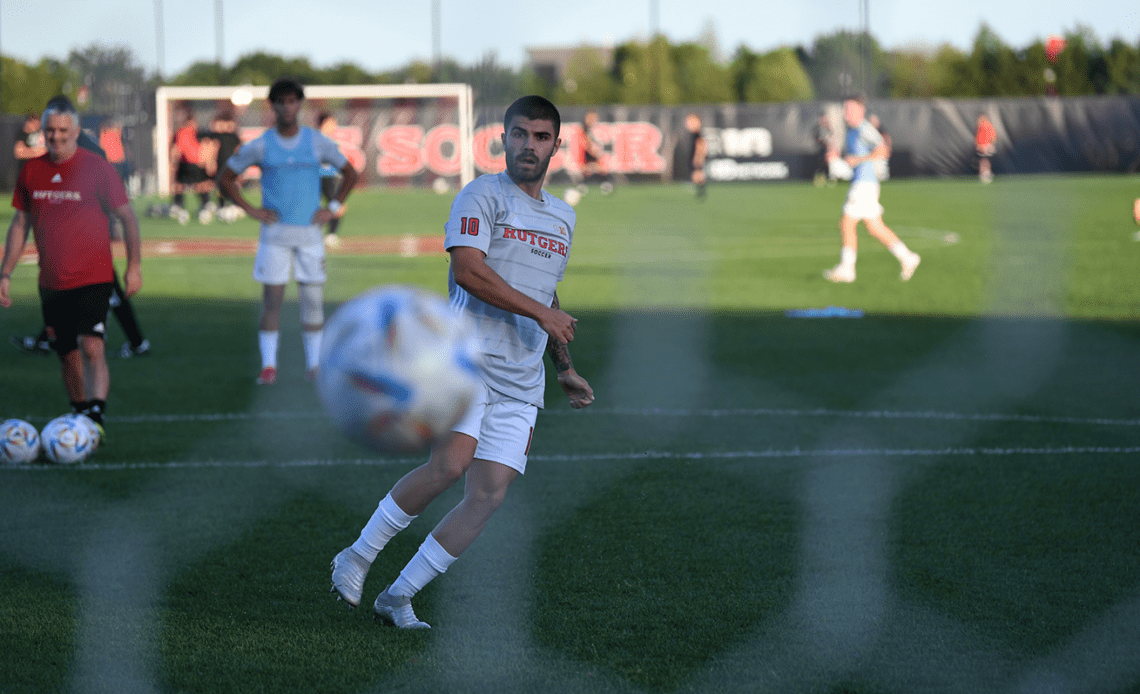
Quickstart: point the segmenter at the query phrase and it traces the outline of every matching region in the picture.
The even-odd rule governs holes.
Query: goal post
[[[318,111],[326,110],[338,117],[339,127],[333,137],[354,166],[362,173],[362,186],[450,186],[450,178],[461,187],[475,178],[473,90],[467,83],[366,85],[305,85],[306,108],[302,115],[304,125],[314,126]],[[174,108],[183,103],[193,109],[201,131],[208,130],[212,116],[223,108],[234,112],[243,143],[274,124],[272,114],[266,103],[269,86],[178,87],[166,86],[156,89],[155,149],[157,188],[162,197],[170,194],[173,175],[169,152],[176,127]]]

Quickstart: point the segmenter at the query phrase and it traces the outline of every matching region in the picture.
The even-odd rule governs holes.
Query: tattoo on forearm
[[[548,339],[547,351],[557,371],[561,373],[570,369],[572,364],[568,350],[567,345],[559,343],[552,339]]]
[[[562,344],[552,338],[548,338],[547,351],[556,370],[560,373],[569,370],[572,366],[567,344]],[[556,292],[551,303],[551,307],[558,310],[560,306]]]

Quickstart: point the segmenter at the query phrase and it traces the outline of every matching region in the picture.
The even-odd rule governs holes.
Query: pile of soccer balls
[[[35,462],[41,453],[50,462],[60,464],[74,464],[82,461],[94,453],[100,443],[100,433],[94,422],[83,414],[68,414],[52,420],[39,432],[28,422],[18,419],[9,419],[0,424],[0,465],[23,465]]]
[[[481,355],[472,324],[441,296],[409,286],[387,284],[368,291],[344,303],[325,324],[316,386],[323,406],[335,426],[351,440],[381,452],[408,452],[421,450],[446,435],[467,411],[478,388]]]

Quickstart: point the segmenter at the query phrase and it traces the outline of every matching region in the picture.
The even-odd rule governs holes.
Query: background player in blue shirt
[[[297,281],[306,365],[306,376],[311,380],[315,378],[320,352],[321,331],[323,327],[323,286],[326,279],[322,226],[334,218],[357,181],[358,174],[333,141],[312,128],[300,126],[299,117],[304,97],[302,84],[284,77],[270,87],[269,100],[275,115],[275,126],[244,145],[229,159],[219,177],[219,184],[226,195],[261,224],[253,278],[264,285],[259,337],[262,367],[257,379],[258,384],[270,385],[276,382],[280,319],[285,287],[293,273]],[[237,181],[238,175],[252,164],[261,168],[262,207],[256,208],[246,200]],[[321,166],[327,163],[338,169],[343,177],[339,190],[325,208],[321,206]]]
[[[841,261],[835,267],[824,272],[825,279],[842,284],[854,282],[856,277],[855,269],[857,253],[857,223],[863,221],[869,233],[887,247],[900,263],[900,280],[905,281],[910,279],[921,260],[919,255],[911,251],[882,221],[883,208],[879,202],[880,184],[876,167],[877,160],[885,160],[889,155],[889,148],[882,136],[866,119],[865,103],[862,96],[848,96],[843,103],[844,120],[847,125],[844,160],[854,171],[840,222],[842,237]]]

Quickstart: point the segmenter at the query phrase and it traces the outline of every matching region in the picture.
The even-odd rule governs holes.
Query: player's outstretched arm
[[[10,295],[10,275],[19,261],[26,243],[28,230],[26,213],[17,209],[8,230],[7,234],[3,259],[0,263],[0,306],[5,308],[10,307],[12,303]]]
[[[124,231],[123,238],[127,256],[127,265],[124,277],[124,289],[126,296],[131,297],[140,290],[142,285],[141,268],[141,237],[138,222],[132,206],[129,202],[113,211],[121,223]]]
[[[484,253],[475,247],[456,246],[450,249],[452,275],[458,285],[479,299],[495,307],[534,319],[553,340],[566,343],[572,340],[577,319],[555,307],[545,306],[509,285],[501,276],[486,264]]]
[[[567,344],[550,339],[547,345],[547,352],[556,368],[558,382],[569,398],[572,408],[579,409],[589,406],[594,400],[594,394],[588,382],[575,371],[569,353]],[[559,309],[559,301],[556,293],[550,306],[555,309]]]

